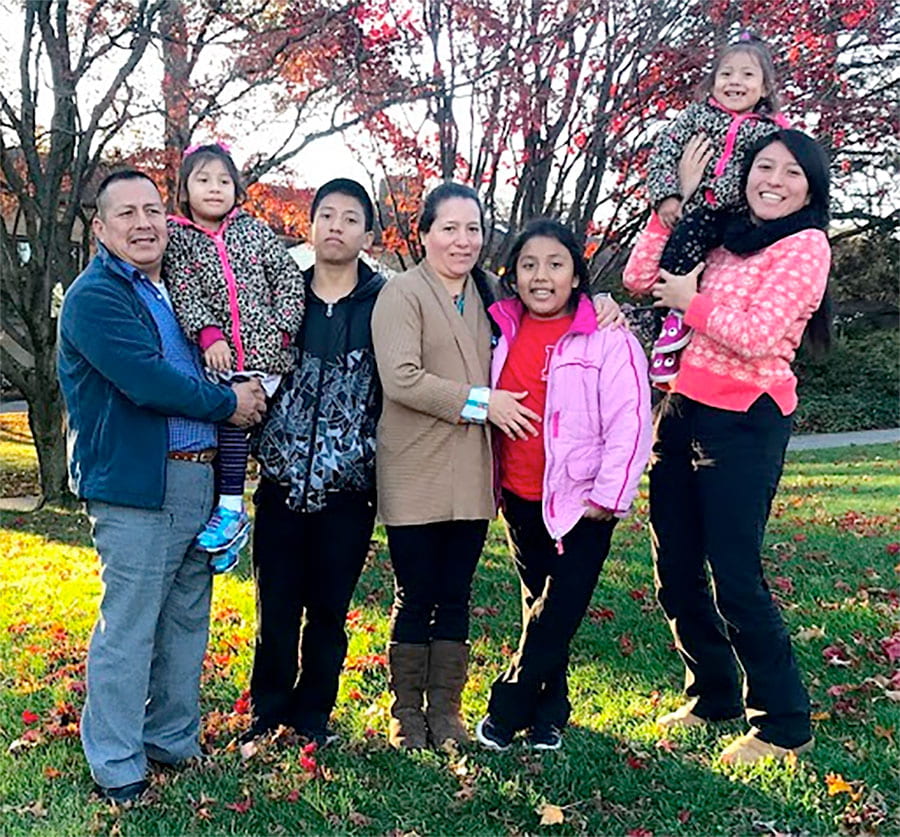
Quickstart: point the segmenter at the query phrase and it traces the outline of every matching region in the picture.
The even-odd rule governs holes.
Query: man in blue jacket
[[[140,171],[124,171],[112,174],[99,185],[93,229],[99,252],[66,293],[59,321],[58,372],[68,414],[70,484],[76,495],[85,500],[100,561],[103,590],[99,614],[87,655],[87,696],[80,728],[84,750],[101,795],[118,803],[136,798],[146,789],[147,758],[173,764],[199,755],[199,678],[207,640],[211,579],[205,558],[191,546],[211,510],[217,421],[249,428],[265,413],[265,396],[256,380],[225,388],[205,381],[196,350],[179,329],[161,279],[161,261],[167,241],[165,210],[155,183]]]

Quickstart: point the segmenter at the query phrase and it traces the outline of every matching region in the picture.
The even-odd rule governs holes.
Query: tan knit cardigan
[[[489,425],[460,424],[460,414],[472,386],[489,386],[491,334],[487,316],[471,276],[464,285],[464,312],[461,316],[444,284],[424,261],[416,267],[391,279],[380,293],[373,312],[372,333],[378,367],[384,391],[383,410],[377,432],[376,466],[379,514],[385,525],[410,525],[449,520],[486,519],[493,518],[492,469]]]

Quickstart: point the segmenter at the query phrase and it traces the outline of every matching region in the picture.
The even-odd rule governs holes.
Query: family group
[[[410,750],[470,740],[459,709],[468,671],[469,593],[491,520],[500,509],[522,591],[522,636],[473,733],[483,747],[504,751],[518,736],[538,751],[561,748],[570,709],[566,679],[570,645],[589,605],[618,521],[628,515],[649,459],[651,540],[658,596],[686,670],[685,703],[658,721],[666,729],[746,716],[749,729],[720,754],[725,763],[784,757],[812,747],[809,703],[784,625],[763,578],[760,549],[798,400],[791,362],[804,334],[814,348],[828,344],[829,165],[819,145],[780,116],[771,57],[762,42],[746,35],[719,54],[698,99],[658,135],[649,170],[650,220],[632,248],[622,279],[632,295],[649,295],[665,317],[649,362],[611,298],[592,295],[583,241],[557,219],[534,219],[516,237],[497,277],[479,265],[486,226],[479,195],[469,186],[447,181],[425,195],[416,225],[425,258],[389,281],[359,256],[374,242],[375,210],[364,186],[342,177],[320,186],[310,207],[314,265],[302,271],[271,230],[240,207],[245,195],[239,171],[224,143],[192,146],[183,154],[175,215],[169,216],[153,179],[134,169],[112,172],[99,186],[93,223],[97,254],[66,293],[59,321],[59,377],[67,408],[71,487],[86,502],[104,586],[89,650],[81,737],[92,775],[102,796],[121,803],[144,793],[150,763],[177,764],[201,757],[199,695],[213,576],[232,569],[251,533],[258,626],[250,686],[253,722],[239,746],[251,758],[261,738],[282,726],[323,747],[336,737],[329,725],[347,646],[345,620],[378,517],[385,526],[395,584],[389,649],[390,743]],[[249,454],[260,464],[253,526],[243,502]],[[651,382],[662,392],[651,410]]]

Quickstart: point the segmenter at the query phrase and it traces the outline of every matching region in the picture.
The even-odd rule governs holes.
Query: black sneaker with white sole
[[[562,746],[562,733],[557,727],[550,725],[537,725],[530,730],[527,737],[528,744],[533,750],[548,751],[552,751],[559,750]]]
[[[503,751],[509,748],[512,742],[513,735],[504,731],[497,726],[488,715],[480,720],[476,726],[475,732],[476,738],[485,748],[497,751]]]

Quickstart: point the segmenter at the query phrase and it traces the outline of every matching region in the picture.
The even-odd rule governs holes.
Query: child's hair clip
[[[750,30],[745,29],[740,32],[737,39],[738,42],[761,42],[762,39]]]
[[[182,157],[183,159],[205,147],[206,144],[192,144],[183,151]],[[222,140],[217,140],[207,145],[217,147],[226,154],[230,154],[230,146]]]

